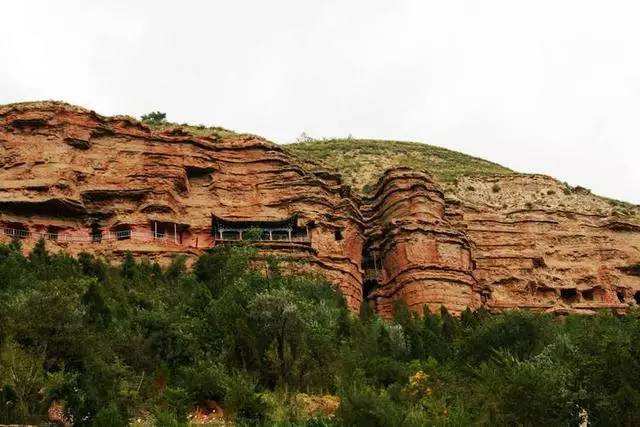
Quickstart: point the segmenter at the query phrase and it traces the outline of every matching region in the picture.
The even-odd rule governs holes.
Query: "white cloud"
[[[347,136],[424,141],[486,158],[524,172],[542,172],[605,195],[639,203],[640,113],[640,27],[635,23],[640,8],[632,1],[403,1],[215,1],[137,1],[26,1],[5,3],[0,18],[0,103],[38,99],[60,99],[86,106],[104,114],[140,114],[160,109],[174,121],[213,124],[260,134],[280,143],[291,141],[303,131],[315,137]]]

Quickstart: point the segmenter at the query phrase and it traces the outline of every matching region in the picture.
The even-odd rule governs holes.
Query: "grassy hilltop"
[[[505,174],[514,173],[511,170],[495,163],[443,148],[420,143],[378,140],[340,139],[327,139],[284,145],[285,149],[304,160],[317,163],[328,168],[336,170],[341,173],[346,183],[358,190],[366,190],[367,185],[373,184],[385,169],[397,166],[405,166],[431,173],[438,180],[443,183],[453,182],[460,177]]]

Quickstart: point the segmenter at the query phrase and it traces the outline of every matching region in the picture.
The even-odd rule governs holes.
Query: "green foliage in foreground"
[[[520,312],[491,316],[484,312],[466,312],[458,319],[445,312],[418,317],[399,305],[395,321],[383,322],[364,307],[359,317],[349,314],[339,293],[319,278],[283,275],[273,260],[259,272],[251,268],[254,251],[249,247],[224,248],[201,257],[190,270],[179,257],[167,268],[127,257],[119,267],[110,266],[85,253],[76,258],[46,252],[43,242],[26,258],[15,245],[0,245],[0,423],[36,422],[45,418],[50,401],[61,400],[77,425],[119,426],[143,412],[151,414],[159,426],[186,425],[187,410],[210,399],[219,402],[237,425],[381,426],[468,425],[577,425],[580,413],[586,411],[591,425],[640,425],[640,318],[636,312],[620,318],[612,315],[559,318]],[[292,405],[292,396],[298,393],[338,395],[342,403],[333,417],[305,413]]]

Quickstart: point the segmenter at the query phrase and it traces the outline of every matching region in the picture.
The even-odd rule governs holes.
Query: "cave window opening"
[[[127,240],[131,239],[131,226],[129,225],[119,225],[113,229],[113,232],[115,236],[116,240]]]
[[[46,235],[47,239],[51,240],[56,241],[59,239],[59,228],[55,227],[48,227],[47,230]]]
[[[542,268],[546,266],[546,265],[543,259],[541,258],[533,258],[532,261],[533,268]]]
[[[625,301],[625,295],[624,291],[620,290],[618,290],[617,292],[616,290],[616,295],[620,303],[624,303]]]
[[[171,222],[167,222],[153,221],[151,226],[154,239],[163,240],[167,240],[172,241],[175,243],[182,243],[182,233],[183,229],[182,225],[175,223]]]
[[[636,291],[634,295],[634,299],[636,303],[636,304],[640,305],[640,291]]]
[[[223,240],[242,240],[242,235],[240,231],[220,231],[220,239]]]
[[[334,237],[336,241],[340,241],[344,239],[343,238],[342,230],[337,229],[337,230],[334,231]]]
[[[91,226],[91,240],[94,242],[98,243],[102,241],[103,234],[101,229],[98,223],[93,223]]]
[[[22,239],[30,236],[30,233],[25,225],[21,223],[9,223],[4,230],[4,235],[10,236],[14,239]]]
[[[368,251],[363,249],[362,261],[361,265],[365,276],[365,280],[372,279],[377,279],[379,276],[379,274],[382,270],[382,261],[377,251]]]
[[[589,289],[587,290],[583,290],[581,293],[583,299],[589,301],[593,301],[594,299],[594,291],[593,289]]]
[[[482,304],[486,304],[491,298],[491,291],[487,289],[486,289],[482,291],[480,295]]]
[[[290,230],[271,230],[273,231],[268,231],[269,236],[269,240],[278,241],[290,241],[292,237],[290,232],[288,231]]]
[[[369,298],[370,295],[378,289],[379,283],[377,279],[370,278],[372,279],[366,279],[363,283],[363,296],[365,300]]]
[[[569,288],[567,289],[561,289],[560,292],[561,299],[566,303],[570,304],[578,301],[578,293],[576,289],[574,288]]]

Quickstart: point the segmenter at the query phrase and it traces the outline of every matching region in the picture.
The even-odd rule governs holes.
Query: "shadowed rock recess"
[[[51,249],[74,253],[88,251],[115,261],[126,252],[163,263],[180,253],[192,258],[211,248],[251,238],[262,255],[285,255],[285,268],[319,272],[341,287],[350,309],[357,310],[364,299],[385,317],[393,315],[394,300],[403,300],[415,311],[445,307],[454,313],[483,306],[492,311],[520,308],[542,311],[590,313],[605,308],[623,312],[640,302],[640,225],[638,207],[593,196],[588,190],[570,187],[546,176],[517,174],[505,169],[476,175],[469,173],[443,179],[430,175],[428,161],[422,169],[394,164],[363,190],[343,183],[341,175],[301,156],[301,147],[278,146],[254,135],[167,125],[150,127],[128,116],[104,117],[86,109],[53,101],[0,106],[0,240],[20,239],[27,252],[43,236]]]

